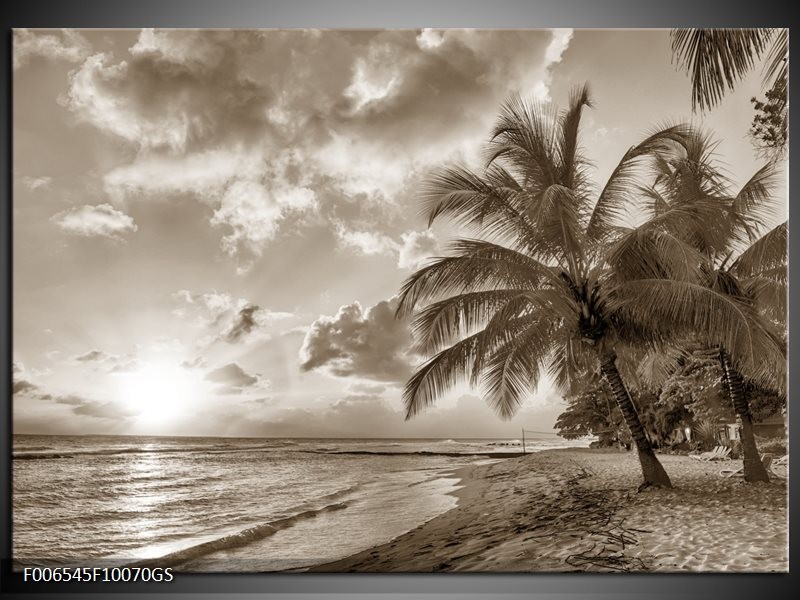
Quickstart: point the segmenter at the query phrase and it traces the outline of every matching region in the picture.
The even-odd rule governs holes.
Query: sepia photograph
[[[12,418],[12,568],[25,574],[63,567],[100,567],[162,579],[177,573],[788,573],[788,29],[15,29],[12,36]]]

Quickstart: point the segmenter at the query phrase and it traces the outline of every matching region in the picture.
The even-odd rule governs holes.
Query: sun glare
[[[200,398],[202,382],[194,372],[175,365],[163,364],[147,364],[135,371],[120,376],[117,398],[123,405],[134,413],[137,423],[152,425],[174,422],[189,411],[191,406]]]

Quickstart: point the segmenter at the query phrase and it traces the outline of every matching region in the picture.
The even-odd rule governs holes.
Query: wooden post
[[[524,431],[525,431],[523,427],[522,432],[522,440],[523,454],[526,454],[525,441]]]

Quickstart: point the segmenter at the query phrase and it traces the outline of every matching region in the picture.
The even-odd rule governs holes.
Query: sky
[[[589,82],[595,104],[582,121],[581,140],[599,185],[627,149],[664,120],[690,120],[710,130],[718,141],[717,156],[736,185],[744,183],[762,164],[746,135],[752,116],[750,97],[761,93],[758,68],[708,114],[691,113],[689,80],[671,59],[668,30],[15,30],[13,52],[13,267],[14,433],[357,437],[519,437],[521,428],[551,432],[564,400],[545,380],[511,421],[500,421],[479,397],[479,390],[458,387],[423,414],[405,422],[401,398],[402,386],[423,358],[414,353],[408,322],[393,318],[400,286],[416,267],[442,251],[456,231],[445,223],[429,228],[420,213],[419,189],[433,169],[449,164],[481,165],[483,148],[501,103],[514,92],[563,107],[573,86]],[[786,218],[785,186],[779,187],[775,223]]]

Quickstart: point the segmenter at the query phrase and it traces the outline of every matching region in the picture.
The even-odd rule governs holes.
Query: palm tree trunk
[[[672,484],[666,472],[656,456],[645,432],[629,393],[622,380],[615,363],[616,355],[610,351],[599,351],[600,364],[602,373],[611,387],[616,401],[624,417],[626,423],[637,448],[644,481],[639,490],[652,486],[671,488]]]
[[[760,458],[755,440],[752,419],[742,377],[740,373],[731,365],[728,356],[722,349],[719,356],[723,374],[723,388],[727,393],[742,424],[741,431],[741,439],[744,469],[744,479],[748,482],[769,481],[769,476]]]

